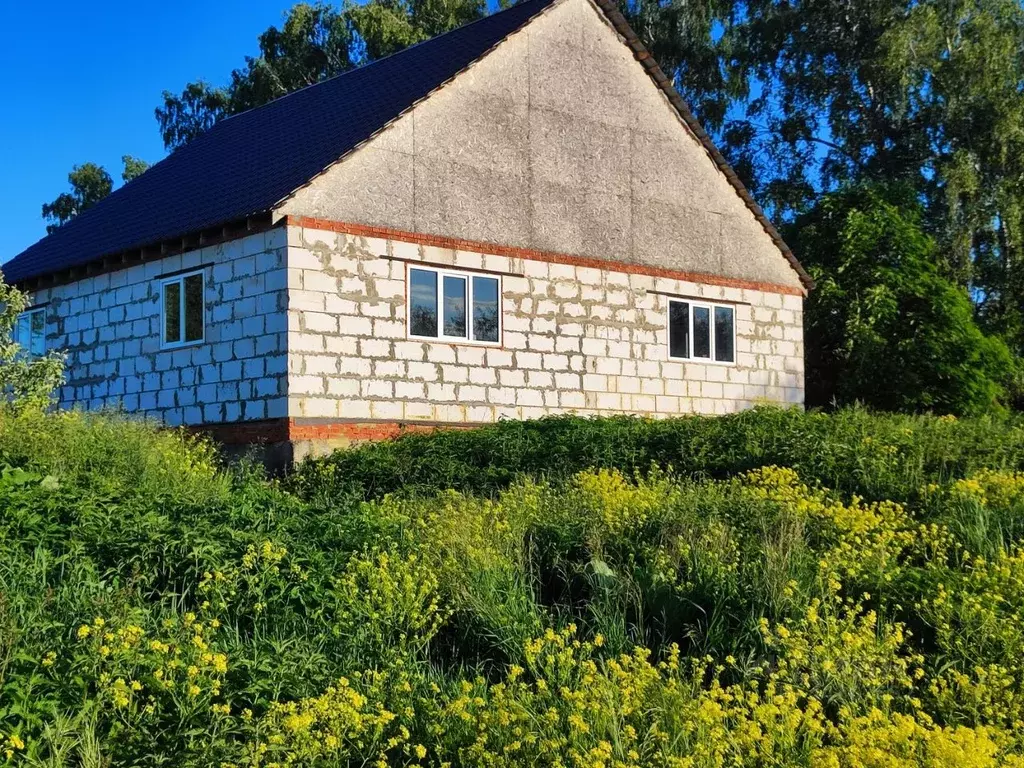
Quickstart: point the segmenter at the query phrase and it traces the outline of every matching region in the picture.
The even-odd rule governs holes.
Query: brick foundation
[[[479,425],[462,423],[373,421],[344,421],[330,422],[319,420],[282,418],[230,424],[207,424],[188,427],[189,431],[208,435],[217,442],[230,446],[307,441],[344,441],[348,444],[393,438],[408,432],[429,432],[437,429],[454,428],[471,428]]]

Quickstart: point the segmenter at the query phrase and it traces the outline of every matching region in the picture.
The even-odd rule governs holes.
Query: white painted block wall
[[[294,418],[485,423],[504,418],[525,419],[560,413],[603,415],[629,413],[661,417],[690,413],[725,414],[760,403],[803,404],[802,296],[706,285],[625,272],[416,245],[402,241],[360,237],[289,226],[288,414]],[[405,320],[407,262],[420,261],[503,272],[503,344],[497,347],[408,339]],[[662,292],[736,303],[736,365],[701,364],[669,359],[666,336],[668,299]]]
[[[47,348],[68,350],[66,382],[59,392],[60,407],[114,408],[155,418],[169,425],[233,422],[286,416],[287,318],[286,236],[283,227],[35,292],[30,303],[46,305]],[[162,349],[160,333],[160,275],[201,266],[205,267],[206,338],[203,343],[176,349]]]

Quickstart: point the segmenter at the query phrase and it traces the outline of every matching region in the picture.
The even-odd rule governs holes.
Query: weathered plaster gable
[[[590,0],[562,0],[283,204],[280,212],[445,236],[799,287],[799,277],[660,91]]]

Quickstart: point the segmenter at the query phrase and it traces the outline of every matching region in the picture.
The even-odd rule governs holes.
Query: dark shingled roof
[[[225,119],[133,180],[3,265],[4,278],[13,283],[84,264],[108,256],[190,234],[265,212],[440,85],[449,80],[555,1],[527,0],[512,7],[372,63],[285,96],[263,106]]]
[[[460,72],[557,0],[524,0],[514,6],[383,59],[287,95],[261,107],[229,117],[2,266],[6,279],[13,284],[94,262],[102,258],[173,240],[268,212],[283,199]],[[702,127],[611,0],[594,0],[674,107],[808,288],[814,283]]]

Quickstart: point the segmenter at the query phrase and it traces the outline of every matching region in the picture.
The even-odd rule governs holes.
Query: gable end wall
[[[591,0],[560,0],[373,138],[282,203],[281,213],[588,257],[801,288],[800,277],[652,79]]]

